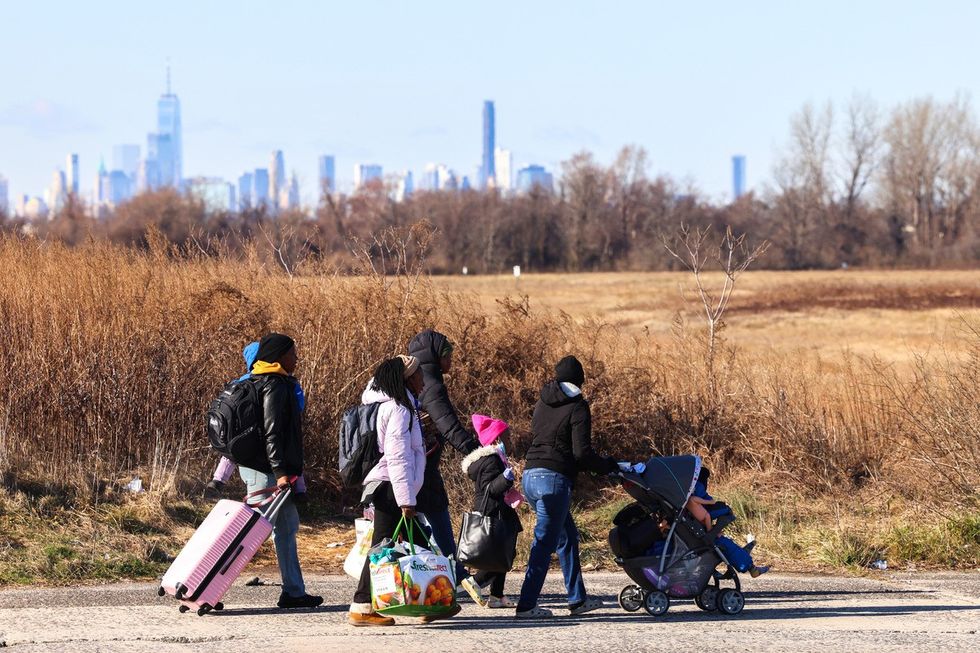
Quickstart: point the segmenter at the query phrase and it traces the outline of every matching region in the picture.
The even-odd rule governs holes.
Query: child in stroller
[[[702,474],[701,459],[696,456],[651,457],[645,465],[639,465],[616,474],[625,489],[636,501],[623,509],[614,519],[609,541],[617,562],[636,584],[625,587],[620,594],[620,606],[631,612],[644,607],[649,614],[657,617],[667,612],[671,598],[694,598],[696,605],[706,611],[718,610],[733,616],[743,609],[744,601],[737,572],[754,569],[749,553],[727,538],[719,542],[722,530],[736,520],[730,509],[707,494],[707,473]],[[721,581],[732,580],[734,587],[721,588]],[[722,573],[717,569],[723,562],[726,568]]]

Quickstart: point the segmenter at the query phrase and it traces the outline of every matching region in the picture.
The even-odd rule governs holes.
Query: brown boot
[[[377,627],[394,626],[396,621],[393,618],[384,616],[376,612],[366,613],[359,613],[349,612],[349,623],[353,626],[359,627],[366,626],[373,626]]]

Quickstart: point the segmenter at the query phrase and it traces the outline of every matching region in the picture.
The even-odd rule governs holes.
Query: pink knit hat
[[[479,441],[482,446],[486,446],[494,442],[509,426],[506,422],[483,415],[475,414],[472,417],[472,422]]]

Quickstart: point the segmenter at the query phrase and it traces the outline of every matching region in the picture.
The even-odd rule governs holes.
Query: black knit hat
[[[293,339],[288,336],[277,333],[269,333],[260,340],[260,344],[256,360],[272,363],[279,361],[295,344]]]
[[[567,382],[580,387],[584,383],[585,377],[584,370],[581,364],[576,357],[570,355],[561,359],[555,366],[556,378],[557,382]]]

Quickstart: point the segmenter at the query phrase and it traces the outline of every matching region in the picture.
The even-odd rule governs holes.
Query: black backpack
[[[213,401],[206,416],[208,437],[212,448],[217,452],[237,463],[252,461],[264,452],[264,444],[261,437],[263,425],[263,412],[261,398],[252,377],[229,382]]]
[[[380,402],[348,408],[343,414],[339,429],[339,471],[345,487],[358,487],[363,483],[364,479],[381,458],[377,435],[377,418]]]

